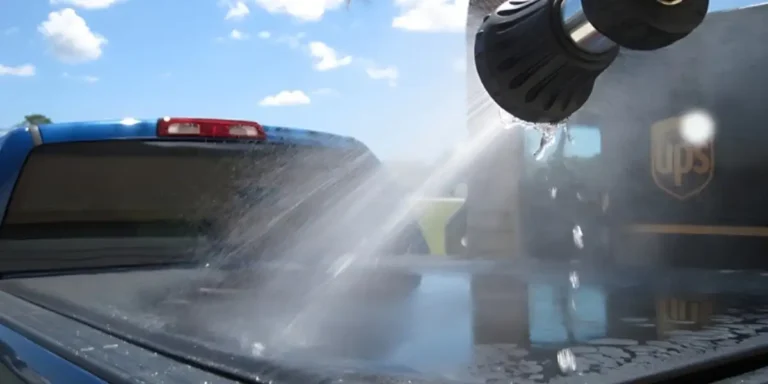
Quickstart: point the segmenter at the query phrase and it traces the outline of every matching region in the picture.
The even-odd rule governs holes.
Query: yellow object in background
[[[445,240],[446,226],[453,215],[463,206],[465,199],[461,198],[423,198],[417,200],[417,206],[416,211],[420,213],[418,222],[431,254],[438,255],[446,255]]]

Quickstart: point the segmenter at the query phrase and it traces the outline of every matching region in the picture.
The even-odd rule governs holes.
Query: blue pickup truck
[[[417,226],[403,216],[396,203],[402,201],[379,170],[378,162],[363,145],[352,139],[305,131],[265,127],[253,122],[169,118],[150,121],[124,121],[16,127],[0,135],[0,206],[5,210],[0,228],[0,384],[247,383],[259,384],[354,383],[445,384],[507,382],[685,382],[706,383],[738,375],[765,365],[766,309],[764,274],[723,271],[594,270],[580,265],[451,259],[420,255],[386,258],[377,256],[422,252],[425,245]],[[349,263],[348,252],[373,263]]]
[[[289,296],[297,292],[308,293],[324,278],[317,267],[325,261],[338,263],[341,254],[425,254],[429,252],[416,220],[393,219],[392,213],[403,200],[368,148],[353,138],[305,130],[268,126],[250,121],[166,117],[152,120],[126,120],[17,126],[0,132],[0,280],[4,282],[0,297],[0,383],[62,383],[129,382],[147,369],[118,369],[102,360],[83,357],[75,338],[59,335],[62,328],[72,332],[93,332],[139,354],[138,340],[129,347],[122,338],[86,327],[92,320],[77,319],[73,308],[41,329],[43,318],[61,314],[61,300],[46,300],[29,290],[14,290],[14,282],[65,276],[81,279],[85,274],[93,284],[77,298],[88,305],[99,301],[90,295],[111,289],[112,283],[95,283],[96,276],[127,276],[138,270],[184,270],[226,275],[201,292],[267,291]],[[367,286],[408,292],[419,285],[419,275],[383,274],[365,276]],[[164,287],[175,278],[163,278],[156,284],[142,278],[128,285],[158,287],[143,297],[144,302],[168,301]],[[185,382],[219,382],[215,375],[203,374]],[[177,295],[182,295],[185,276],[170,289]],[[312,272],[285,273],[289,266],[302,266]],[[254,280],[265,286],[254,289]]]

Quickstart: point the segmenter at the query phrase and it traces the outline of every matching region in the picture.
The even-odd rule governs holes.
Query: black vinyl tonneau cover
[[[582,382],[607,383],[647,377],[671,379],[691,368],[708,376],[678,377],[678,382],[708,382],[736,374],[753,366],[708,368],[726,357],[765,349],[768,342],[768,303],[765,276],[757,272],[676,270],[596,270],[570,265],[517,262],[454,261],[421,256],[417,258],[395,258],[374,265],[361,260],[335,280],[327,280],[325,285],[301,283],[302,271],[279,263],[246,274],[206,270],[168,270],[19,279],[0,282],[0,290],[76,317],[95,326],[173,352],[186,359],[237,369],[268,379],[279,376],[292,383],[277,367],[304,373],[302,384],[335,380],[358,383],[397,383]],[[420,288],[403,289],[401,277],[416,274],[422,277]],[[374,287],[371,276],[390,276]]]

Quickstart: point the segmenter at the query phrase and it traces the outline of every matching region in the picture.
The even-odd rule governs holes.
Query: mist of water
[[[407,194],[397,191],[386,170],[365,168],[367,154],[352,154],[340,162],[346,165],[335,172],[294,172],[291,163],[324,163],[327,159],[297,155],[284,161],[285,166],[243,173],[242,185],[256,187],[262,183],[280,186],[281,193],[277,197],[252,204],[247,201],[233,203],[229,211],[226,245],[206,255],[213,265],[242,265],[226,276],[226,283],[242,292],[236,305],[221,303],[209,309],[199,321],[205,326],[239,340],[248,353],[272,355],[311,348],[333,331],[333,324],[344,324],[343,318],[358,314],[353,307],[354,299],[375,300],[377,277],[358,265],[374,265],[380,260],[393,254],[393,244],[402,238],[419,214],[415,198],[443,188],[458,175],[466,171],[476,159],[506,128],[538,130],[543,135],[539,155],[551,144],[559,125],[531,125],[507,118],[496,118],[494,127],[480,127],[459,150],[442,164],[414,191]],[[668,68],[694,68],[693,62],[683,65],[663,56],[644,59],[640,55],[626,54],[597,82],[596,91],[581,118],[588,119],[591,112],[599,124],[623,127],[629,122],[645,124],[652,112],[663,110],[679,95],[669,91],[676,74]],[[468,120],[493,108],[491,100],[481,91],[469,104]],[[697,76],[690,82],[710,91],[720,85],[722,76],[709,74],[704,78]],[[637,76],[629,63],[634,60],[647,61],[646,76]],[[358,170],[361,174],[354,183],[336,188],[348,172]],[[704,41],[690,42],[692,53],[683,57],[696,57]],[[574,241],[578,243],[585,234],[580,227],[573,230]],[[629,159],[613,158],[603,160],[628,164]],[[694,60],[699,67],[705,62],[715,66],[718,61]],[[631,153],[620,149],[616,153]]]
[[[300,154],[279,161],[281,165],[265,172],[264,168],[245,169],[240,176],[243,186],[279,185],[280,193],[252,202],[246,199],[229,203],[226,237],[218,247],[207,248],[209,265],[230,269],[220,290],[235,288],[239,293],[237,305],[228,305],[222,301],[196,321],[209,330],[239,340],[245,351],[267,356],[290,355],[312,350],[322,344],[348,316],[364,316],[370,323],[375,314],[359,314],[353,306],[361,300],[374,300],[393,291],[406,291],[414,277],[381,269],[367,268],[385,259],[407,251],[408,235],[419,230],[416,223],[420,212],[417,198],[445,188],[459,174],[466,172],[476,158],[510,125],[498,119],[493,126],[476,133],[449,158],[439,165],[415,191],[405,192],[399,189],[386,170],[380,167],[367,167],[371,154],[351,154],[341,160]],[[320,173],[304,165],[324,163],[342,164],[337,169]],[[380,306],[384,312],[388,301],[382,300]],[[351,183],[348,179],[349,174],[357,175]]]
[[[352,303],[359,297],[369,298],[378,282],[368,269],[355,267],[361,265],[374,265],[381,259],[392,255],[392,244],[402,238],[419,214],[415,198],[443,188],[458,175],[466,171],[476,159],[506,129],[537,129],[543,135],[539,155],[551,144],[557,130],[565,125],[531,125],[507,118],[497,118],[495,127],[479,128],[457,152],[442,164],[413,192],[406,194],[396,190],[385,169],[363,170],[367,155],[352,155],[342,161],[346,166],[336,172],[315,173],[307,172],[295,174],[288,163],[317,163],[325,160],[311,157],[286,159],[286,168],[275,168],[267,174],[254,171],[251,179],[244,177],[243,184],[257,184],[271,179],[283,191],[277,199],[253,205],[236,203],[230,213],[228,242],[235,245],[209,255],[212,264],[227,264],[233,261],[260,261],[252,266],[244,267],[228,277],[229,284],[248,289],[237,306],[220,305],[202,320],[206,325],[241,341],[246,350],[256,354],[275,355],[311,349],[345,317],[357,315]],[[649,113],[636,107],[637,101],[646,96],[645,106],[667,105],[673,94],[658,98],[659,84],[654,88],[649,80],[626,76],[628,62],[638,58],[626,54],[596,87],[606,91],[596,93],[585,109],[597,116],[598,123],[621,126],[628,121],[645,122]],[[356,182],[339,190],[333,187],[349,170],[363,169]],[[490,98],[478,97],[469,113],[468,119],[489,109]],[[661,64],[657,69],[647,69],[652,73],[659,71],[658,81],[669,82],[671,76]],[[589,234],[576,227],[573,234],[576,243]],[[634,100],[632,105],[618,105],[622,100]],[[627,89],[632,89],[632,97],[626,96]],[[330,199],[327,190],[335,190]],[[310,206],[310,213],[303,213]],[[619,162],[627,159],[612,159]]]

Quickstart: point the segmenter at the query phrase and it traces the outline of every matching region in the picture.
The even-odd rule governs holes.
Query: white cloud
[[[250,10],[244,1],[224,1],[222,4],[228,8],[227,13],[225,17],[226,20],[241,20],[247,16],[250,12]]]
[[[317,21],[323,18],[326,11],[336,9],[346,2],[343,0],[254,0],[258,5],[271,13],[277,13],[286,14],[303,21]]]
[[[87,9],[104,9],[123,1],[125,0],[50,0],[50,5],[67,5]]]
[[[250,37],[246,34],[236,29],[233,29],[230,33],[229,37],[234,40],[244,40]]]
[[[73,9],[68,8],[57,12],[51,12],[47,20],[41,23],[38,30],[47,40],[55,56],[62,61],[70,63],[78,63],[90,61],[98,59],[102,54],[102,46],[107,44],[107,39],[102,36],[91,31],[84,19],[79,16]]]
[[[348,65],[352,62],[352,56],[347,56],[339,57],[336,51],[322,42],[315,41],[310,43],[309,42],[310,55],[317,60],[316,61],[314,67],[317,71],[326,71]]]
[[[271,37],[271,33],[268,31],[262,31],[258,33],[258,37],[262,39],[268,39]]]
[[[390,86],[396,86],[399,76],[399,72],[397,68],[393,66],[389,66],[383,68],[371,67],[367,68],[366,72],[369,77],[374,80],[387,80]]]
[[[16,76],[25,77],[34,76],[36,72],[36,69],[34,65],[28,64],[17,66],[8,66],[0,64],[0,76]]]
[[[401,12],[399,16],[395,17],[391,23],[394,28],[411,31],[426,32],[463,32],[466,26],[466,17],[468,6],[468,0],[395,0],[395,4],[399,7]]]
[[[259,104],[262,106],[289,106],[310,104],[310,99],[303,91],[297,90],[289,91],[282,91],[275,95],[265,97]]]

